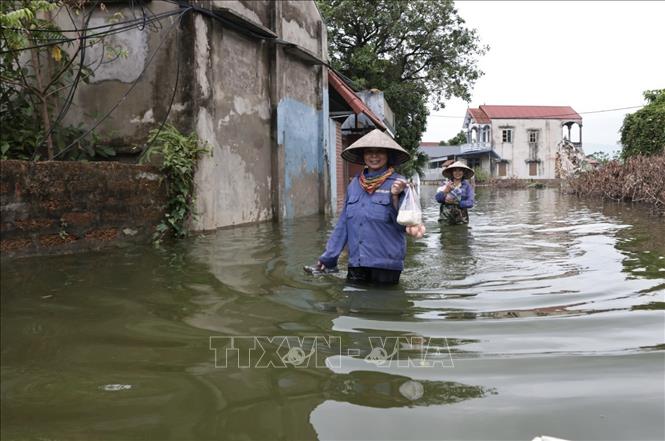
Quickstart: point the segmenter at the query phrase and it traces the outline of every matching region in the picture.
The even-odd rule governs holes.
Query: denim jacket
[[[460,187],[452,190],[449,194],[456,198],[459,203],[459,208],[472,208],[474,204],[474,200],[475,196],[473,187],[469,183],[466,179],[463,179]],[[443,191],[438,191],[435,196],[437,202],[441,203],[445,203],[445,199],[446,195]]]
[[[358,176],[354,178],[348,188],[344,206],[337,223],[327,243],[326,249],[319,259],[326,267],[333,267],[337,265],[338,258],[344,247],[348,244],[348,267],[366,267],[402,271],[406,252],[406,244],[405,227],[396,223],[397,212],[392,203],[390,188],[396,179],[405,179],[400,175],[394,172],[371,196],[360,186]],[[400,200],[404,197],[402,192]]]

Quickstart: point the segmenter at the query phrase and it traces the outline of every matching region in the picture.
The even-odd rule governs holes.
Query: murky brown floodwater
[[[574,440],[664,439],[665,383],[664,353],[665,229],[663,219],[644,215],[627,205],[603,205],[559,195],[556,190],[490,191],[480,189],[469,227],[438,228],[436,203],[426,203],[427,236],[410,242],[407,269],[396,289],[347,287],[342,275],[316,279],[302,273],[301,265],[312,262],[322,249],[331,223],[316,216],[280,226],[268,224],[223,230],[163,249],[132,247],[76,256],[39,258],[3,262],[1,288],[2,440],[413,439],[530,439],[541,434]],[[224,351],[225,337],[236,337],[237,352]],[[434,187],[424,187],[423,200],[432,201]],[[300,342],[268,336],[311,337]],[[238,336],[267,336],[252,341]]]

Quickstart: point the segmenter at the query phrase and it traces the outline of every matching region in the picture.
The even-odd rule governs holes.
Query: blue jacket
[[[348,243],[348,267],[365,267],[394,270],[403,270],[406,248],[405,227],[396,223],[397,212],[392,203],[390,189],[395,179],[405,179],[400,175],[394,172],[371,196],[361,187],[357,175],[348,186],[344,207],[337,223],[327,243],[326,249],[319,259],[326,267],[333,267],[337,265],[338,257]],[[403,192],[400,201],[403,197]]]
[[[474,197],[475,199],[474,189],[469,183],[466,179],[463,179],[461,185],[459,189],[455,189],[450,192],[454,196],[459,200],[459,208],[472,208],[474,204]],[[445,199],[446,193],[438,191],[435,196],[437,202],[441,203],[445,203]]]

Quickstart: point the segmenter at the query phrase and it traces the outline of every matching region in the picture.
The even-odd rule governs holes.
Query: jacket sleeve
[[[328,240],[324,253],[319,257],[319,261],[328,268],[336,267],[339,256],[346,245],[348,237],[347,228],[346,206],[348,199],[348,191],[347,194],[342,212],[333,231]]]
[[[464,196],[460,202],[459,205],[460,208],[472,208],[474,204],[475,194],[475,192],[473,186],[468,183],[468,180],[466,183],[466,191]]]
[[[446,194],[442,191],[438,191],[435,196],[436,201],[439,203],[444,203]]]

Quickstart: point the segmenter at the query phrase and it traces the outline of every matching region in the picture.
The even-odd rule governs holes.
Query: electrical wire
[[[162,131],[167,121],[173,106],[177,92],[179,83],[180,75],[180,56],[178,56],[180,49],[180,39],[178,34],[180,30],[179,27],[176,36],[176,78],[173,90],[168,108],[166,113],[157,131],[150,141],[146,144],[141,155],[139,157],[139,162],[143,157],[149,150],[154,142],[158,137]]]
[[[14,49],[8,49],[0,52],[0,54],[15,52],[19,52],[62,44],[72,42],[104,37],[117,34],[134,28],[138,28],[142,25],[142,21],[139,20],[128,25],[112,28],[106,31],[73,38],[67,38],[56,40],[51,40],[47,43]],[[145,22],[152,22],[177,15],[182,11],[178,10],[174,10],[159,14],[148,20]],[[117,26],[117,24],[113,24],[112,26]]]
[[[117,109],[124,101],[141,79],[157,53],[161,48],[163,44],[176,26],[180,24],[181,19],[194,8],[188,7],[183,10],[180,10],[178,19],[169,27],[166,34],[157,47],[149,57],[141,73],[134,81],[127,91],[123,95],[103,116],[96,121],[94,125],[64,148],[54,155],[54,159],[61,156],[72,148],[77,145],[77,143],[91,133]]]
[[[632,106],[616,108],[605,109],[573,113],[559,114],[548,115],[535,117],[535,119],[553,118],[560,117],[573,117],[579,115],[600,113],[641,108],[645,105],[639,105],[637,106]],[[458,119],[462,119],[466,118],[466,115],[462,116],[443,115],[431,114],[430,113],[429,117],[447,118]],[[501,119],[500,117],[495,119]]]

